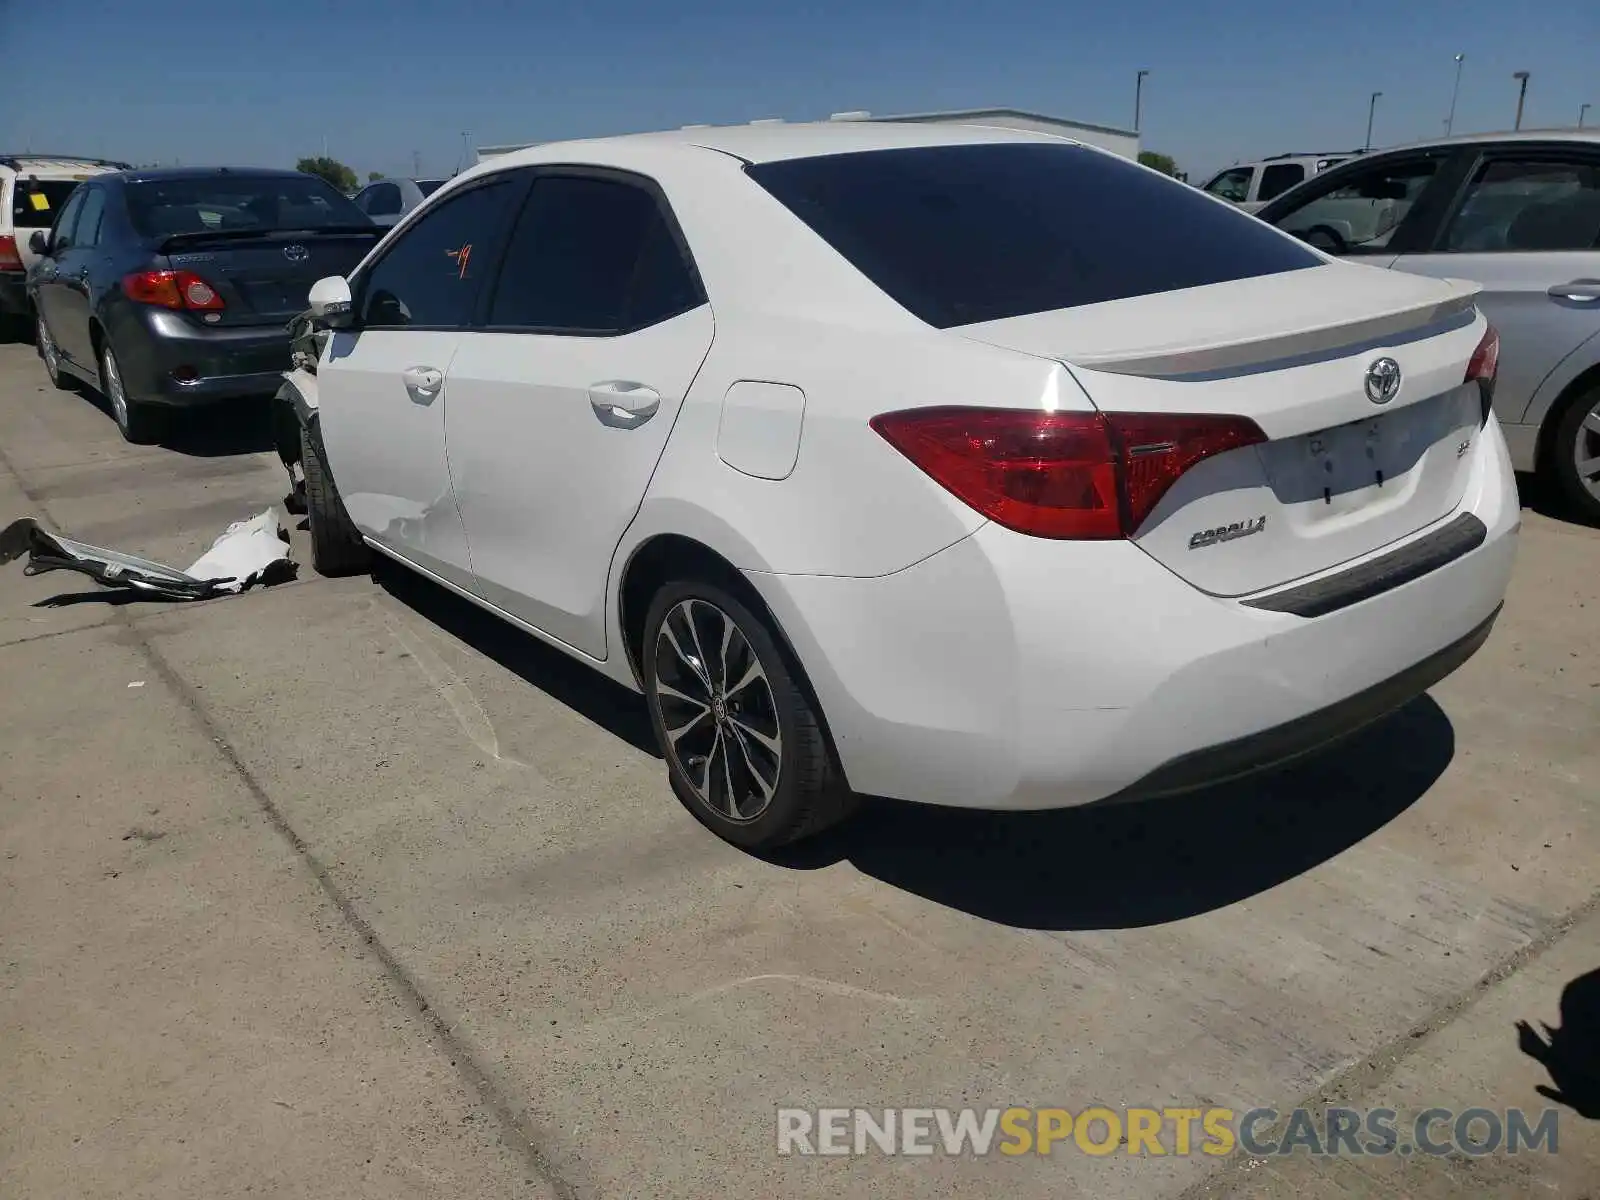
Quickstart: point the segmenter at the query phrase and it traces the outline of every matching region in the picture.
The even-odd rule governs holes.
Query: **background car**
[[[1260,218],[1330,253],[1398,271],[1481,282],[1479,304],[1501,334],[1501,366],[1494,402],[1516,467],[1552,479],[1575,511],[1590,522],[1600,523],[1600,134],[1584,131],[1525,132],[1461,137],[1394,149],[1342,165],[1286,194],[1259,212]]]
[[[693,814],[726,839],[760,849],[808,835],[843,817],[858,793],[977,808],[1048,808],[1181,791],[1284,760],[1402,705],[1476,651],[1501,606],[1520,518],[1513,477],[1490,405],[1496,341],[1466,285],[1353,268],[1127,159],[1054,137],[1000,129],[835,123],[686,131],[534,148],[491,160],[442,188],[347,279],[319,280],[310,311],[332,325],[302,446],[314,565],[327,573],[362,570],[375,547],[644,695],[674,789]]]
[[[1343,162],[1359,152],[1322,154],[1286,153],[1272,156],[1256,162],[1237,164],[1219,172],[1202,186],[1201,190],[1234,204],[1245,212],[1254,212],[1269,201],[1312,176]]]
[[[381,230],[323,180],[296,172],[218,168],[126,171],[95,176],[70,196],[48,231],[36,230],[29,239],[37,260],[27,278],[37,316],[38,349],[53,383],[63,388],[73,376],[104,394],[125,439],[148,442],[160,434],[160,416],[173,408],[248,395],[272,396],[289,364],[288,319],[305,308],[310,283],[320,276],[352,268],[381,236]]]
[[[387,178],[371,182],[355,194],[353,202],[377,224],[388,227],[397,223],[400,218],[414,209],[446,181],[441,179],[421,179]]]
[[[0,322],[22,329],[33,315],[26,288],[26,272],[37,257],[29,244],[33,231],[49,228],[79,182],[95,175],[126,168],[129,164],[88,157],[28,154],[24,155],[0,155]]]

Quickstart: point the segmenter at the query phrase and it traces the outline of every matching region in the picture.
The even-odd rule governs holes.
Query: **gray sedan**
[[[1483,285],[1479,304],[1501,335],[1500,371],[1494,403],[1517,470],[1536,471],[1555,483],[1576,512],[1600,525],[1600,133],[1567,130],[1472,135],[1400,148],[1350,161],[1300,185],[1264,207],[1257,216],[1332,254],[1413,273],[1473,280]]]
[[[353,197],[353,201],[376,225],[391,227],[447,181],[442,179],[422,179],[386,178],[371,182]]]

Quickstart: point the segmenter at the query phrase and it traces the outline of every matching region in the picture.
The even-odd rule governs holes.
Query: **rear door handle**
[[[401,371],[402,381],[414,398],[424,404],[430,402],[436,395],[443,381],[443,372],[437,368],[414,366]]]
[[[640,383],[629,381],[614,380],[592,384],[588,390],[592,408],[603,423],[624,428],[636,427],[651,418],[660,407],[661,397],[656,390]]]
[[[1600,300],[1600,280],[1586,279],[1579,279],[1565,283],[1554,285],[1547,289],[1547,294],[1553,298],[1562,299],[1582,303],[1592,303]]]

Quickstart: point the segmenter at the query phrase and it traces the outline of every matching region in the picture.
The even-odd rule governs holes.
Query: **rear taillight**
[[[1231,416],[1107,413],[1058,413],[961,407],[908,410],[874,417],[870,425],[912,462],[958,498],[997,523],[1029,535],[1062,539],[1112,539],[1132,536],[1174,482],[1204,458],[1267,440],[1252,420]]]
[[[17,270],[22,269],[23,265],[17,246],[15,238],[9,235],[0,235],[0,270]]]
[[[1497,378],[1500,343],[1498,331],[1490,324],[1486,329],[1468,364],[1464,383],[1478,382],[1482,403],[1482,421],[1486,422],[1492,409],[1494,391]]]
[[[221,311],[225,306],[223,300],[206,280],[188,271],[146,271],[125,276],[122,281],[123,293],[136,302],[178,310]]]

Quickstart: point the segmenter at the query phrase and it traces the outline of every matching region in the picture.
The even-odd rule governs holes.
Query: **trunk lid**
[[[1205,458],[1177,479],[1136,532],[1135,543],[1185,580],[1214,595],[1239,596],[1281,585],[1356,559],[1425,528],[1458,507],[1469,475],[1471,447],[1483,422],[1478,385],[1462,383],[1485,324],[1473,308],[1474,284],[1423,279],[1345,263],[966,326],[956,331],[970,338],[1063,362],[1097,408],[1109,412],[1224,414],[1250,418],[1268,441]],[[1400,367],[1400,389],[1384,404],[1369,399],[1365,385],[1370,366],[1385,357]]]
[[[171,270],[191,271],[209,283],[225,303],[217,321],[206,323],[219,326],[282,325],[307,308],[309,287],[322,277],[349,274],[385,231],[376,227],[334,231],[281,231],[259,232],[225,231],[176,235],[160,243]]]

